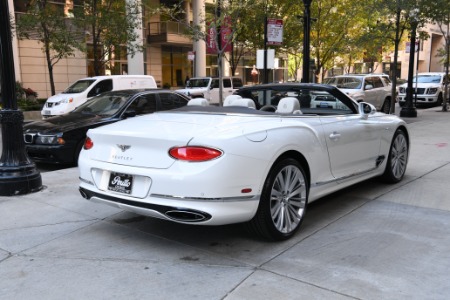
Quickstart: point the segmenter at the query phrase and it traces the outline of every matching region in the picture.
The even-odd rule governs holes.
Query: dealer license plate
[[[131,194],[132,189],[133,177],[132,175],[117,173],[111,172],[110,177],[108,185],[108,190],[126,194]]]
[[[51,111],[47,110],[44,110],[43,113],[43,115],[51,115]]]

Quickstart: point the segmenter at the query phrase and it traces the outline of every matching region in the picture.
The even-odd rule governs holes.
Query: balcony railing
[[[152,22],[148,23],[148,35],[174,34],[178,34],[181,35],[186,34],[188,30],[188,26],[186,24],[177,22],[170,21],[166,21],[164,22]]]
[[[147,42],[150,44],[179,45],[177,46],[188,46],[192,45],[192,39],[186,34],[188,31],[188,26],[187,24],[169,21],[164,22],[151,22],[147,24]]]

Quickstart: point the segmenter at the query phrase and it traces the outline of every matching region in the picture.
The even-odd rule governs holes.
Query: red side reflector
[[[198,162],[212,160],[219,157],[223,154],[222,151],[215,149],[206,147],[196,146],[186,146],[184,147],[175,147],[170,149],[169,152],[170,156],[176,159],[186,161]]]
[[[92,148],[94,144],[92,140],[91,140],[88,136],[85,140],[83,148],[86,150],[88,150]]]
[[[250,188],[244,188],[246,189],[242,189],[241,192],[242,193],[249,193],[253,190]]]

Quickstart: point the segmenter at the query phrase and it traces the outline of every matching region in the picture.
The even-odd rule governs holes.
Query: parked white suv
[[[324,79],[323,83],[335,86],[347,94],[358,102],[366,102],[375,106],[380,111],[387,113],[389,113],[391,102],[391,83],[388,76],[383,74],[349,74],[345,75],[341,75]]]
[[[445,72],[435,72],[433,73],[420,73],[413,77],[413,87],[414,91],[418,91],[413,94],[413,101],[416,101],[416,94],[417,93],[417,100],[416,104],[429,105],[442,105],[444,95],[445,77]],[[399,102],[400,106],[404,106],[406,102],[406,94],[407,82],[399,87]],[[417,86],[415,85],[417,80]]]
[[[196,77],[188,80],[187,84],[185,89],[180,89],[176,91],[186,95],[192,98],[204,98],[208,100],[212,104],[219,104],[219,78],[211,77]],[[223,77],[223,100],[229,95],[231,95],[239,88],[243,86],[241,78],[235,77]]]

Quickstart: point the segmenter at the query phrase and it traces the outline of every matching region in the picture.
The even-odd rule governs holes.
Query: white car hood
[[[52,103],[56,103],[66,99],[73,98],[74,98],[80,94],[65,94],[61,93],[52,96],[48,98],[46,102]]]
[[[149,115],[133,118],[112,124],[89,130],[88,135],[93,141],[94,147],[88,151],[84,151],[91,159],[121,164],[125,163],[130,166],[135,166],[161,169],[170,167],[175,160],[167,154],[169,149],[175,146],[183,146],[191,144],[211,146],[213,140],[215,148],[225,144],[230,139],[245,136],[252,142],[257,142],[266,139],[265,123],[267,127],[274,123],[256,116],[247,117],[239,116],[229,116],[197,114],[156,113]],[[252,122],[255,126],[246,126],[244,131],[241,123]],[[120,150],[122,146],[130,147],[124,151]],[[201,140],[195,139],[201,136]],[[281,122],[275,118],[276,122]]]
[[[417,87],[422,88],[428,88],[439,87],[442,85],[439,83],[417,83]],[[407,83],[405,83],[400,86],[401,87],[405,88],[407,87]],[[416,83],[414,81],[412,85],[414,89],[416,87]]]

